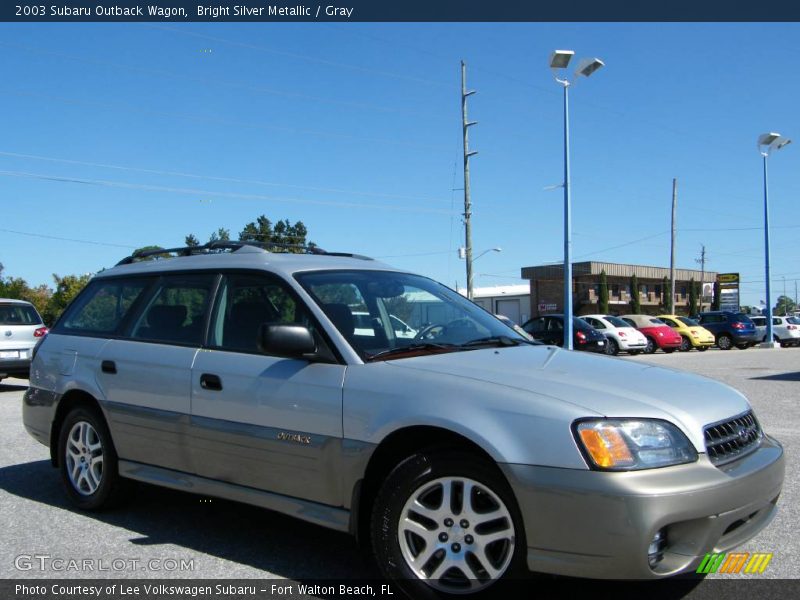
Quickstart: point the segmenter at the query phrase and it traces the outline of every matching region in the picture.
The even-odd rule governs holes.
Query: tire
[[[512,491],[494,464],[472,454],[463,452],[428,450],[414,455],[400,463],[387,477],[376,497],[371,518],[371,535],[374,554],[383,575],[392,580],[411,598],[442,598],[453,594],[466,595],[481,594],[488,589],[497,590],[498,579],[522,572],[527,549],[522,521]],[[463,501],[464,486],[469,486],[474,490],[468,506]],[[445,508],[446,489],[454,500]],[[481,543],[481,536],[494,536],[495,540]],[[480,525],[492,526],[491,530],[478,531]]]
[[[692,346],[691,342],[689,338],[685,336],[682,336],[681,343],[679,350],[682,352],[687,352],[691,350]]]
[[[647,340],[647,345],[644,350],[645,355],[646,354],[654,354],[657,348],[655,341],[653,339],[648,337]]]
[[[723,334],[719,335],[717,339],[717,344],[720,349],[725,350],[730,350],[733,346],[733,342],[731,337],[727,334]]]
[[[64,487],[71,502],[79,508],[86,510],[97,510],[111,505],[119,498],[122,485],[118,472],[117,457],[106,423],[97,410],[81,406],[71,410],[63,422],[59,433],[58,452],[59,466]]]
[[[606,343],[606,354],[614,356],[618,355],[619,351],[619,344],[615,339],[611,338],[607,338]]]

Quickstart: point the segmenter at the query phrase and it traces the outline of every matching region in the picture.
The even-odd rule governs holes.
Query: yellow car
[[[674,315],[658,315],[657,317],[682,336],[682,342],[679,350],[684,352],[695,348],[699,351],[704,351],[715,344],[715,338],[713,334],[693,320],[686,317]]]

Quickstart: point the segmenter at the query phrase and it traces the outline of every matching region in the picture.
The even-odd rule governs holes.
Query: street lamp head
[[[568,50],[554,50],[550,56],[550,67],[553,69],[565,69],[574,55],[574,51]]]
[[[591,59],[584,59],[579,63],[578,67],[575,72],[576,75],[581,75],[588,77],[592,74],[599,69],[604,66],[604,62],[596,57]]]
[[[791,143],[791,139],[783,137],[778,133],[771,132],[760,135],[757,143],[760,151],[763,156],[770,154],[774,150],[779,150]]]

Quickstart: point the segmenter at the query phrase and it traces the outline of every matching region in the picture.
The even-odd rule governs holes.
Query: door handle
[[[222,382],[219,376],[211,374],[203,373],[200,378],[200,384],[201,388],[208,390],[215,391],[222,391]]]
[[[117,372],[115,361],[105,360],[101,362],[101,371],[105,373],[112,374],[116,374]]]

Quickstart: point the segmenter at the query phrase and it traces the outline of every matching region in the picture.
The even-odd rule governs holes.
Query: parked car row
[[[628,314],[619,316],[594,314],[573,318],[573,349],[602,352],[613,355],[624,352],[634,355],[642,352],[650,354],[660,349],[667,354],[677,350],[685,352],[695,349],[702,352],[715,345],[724,351],[733,348],[746,349],[766,340],[766,317],[750,317],[744,314],[725,311],[710,311],[699,314],[697,319],[669,314],[658,315]],[[563,315],[554,314],[533,318],[522,325],[522,329],[537,341],[558,346],[563,345]],[[800,345],[800,318],[792,316],[773,316],[773,339],[784,347]]]

